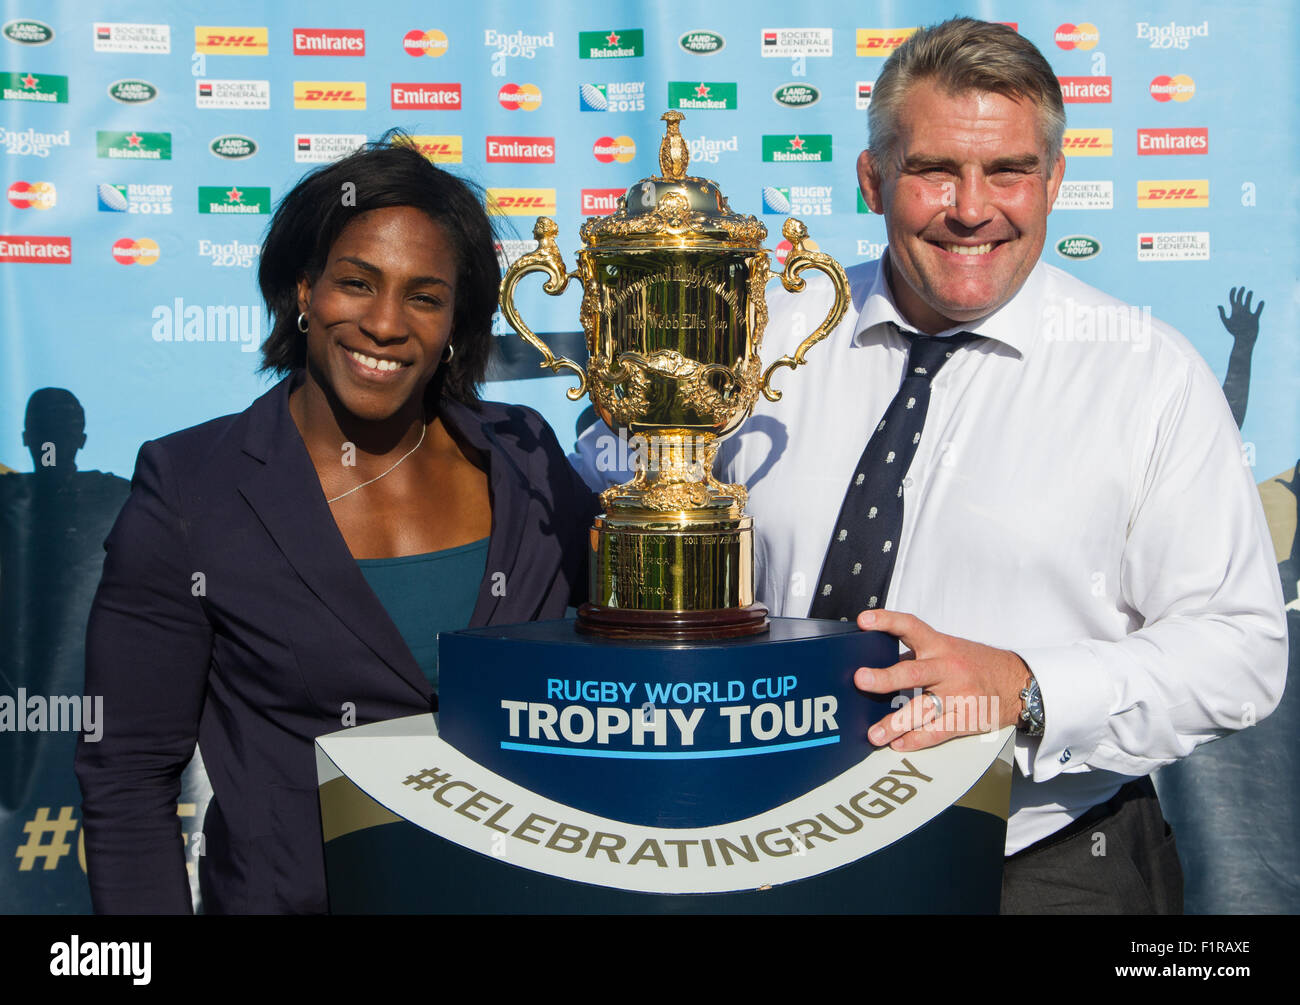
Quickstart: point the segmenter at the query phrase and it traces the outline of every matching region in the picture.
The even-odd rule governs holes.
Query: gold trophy
[[[843,268],[828,255],[806,248],[807,228],[798,219],[787,219],[782,232],[792,246],[780,278],[787,291],[800,292],[806,284],[799,274],[810,267],[827,273],[836,288],[830,314],[795,350],[764,368],[758,356],[768,316],[764,291],[770,277],[765,225],[753,216],[734,214],[715,182],[686,174],[690,153],[678,126],[684,114],[669,110],[659,156],[661,173],[631,185],[611,216],[588,218],[579,231],[583,240],[576,270],[568,273],[556,244],[557,224],[540,216],[533,231],[539,246],[513,263],[502,280],[501,305],[505,319],[544,356],[541,366],[575,373],[579,383],[567,392],[572,401],[588,393],[598,414],[612,430],[626,429],[635,456],[634,478],[601,493],[603,510],[591,531],[591,601],[579,609],[578,630],[604,636],[685,640],[746,636],[767,630],[767,609],[755,603],[752,518],[745,515],[746,488],[717,481],[712,472],[718,445],[747,419],[760,391],[772,402],[782,397],[771,382],[778,369],[802,366],[806,352],[838,324],[850,300]],[[546,273],[545,294],[561,295],[573,278],[584,288],[580,316],[590,357],[586,368],[553,352],[518,316],[512,298],[517,283],[532,271]]]

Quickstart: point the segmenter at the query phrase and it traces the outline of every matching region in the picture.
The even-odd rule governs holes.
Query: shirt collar
[[[1045,277],[1040,260],[1017,293],[1009,302],[983,318],[937,333],[937,337],[945,337],[961,332],[968,332],[1003,343],[1023,358],[1034,340],[1038,328],[1042,323],[1040,305]],[[889,252],[887,247],[880,259],[860,313],[854,335],[854,344],[863,345],[881,338],[885,329],[872,331],[891,322],[906,332],[915,332],[915,326],[906,320],[898,309],[887,281],[885,263]]]

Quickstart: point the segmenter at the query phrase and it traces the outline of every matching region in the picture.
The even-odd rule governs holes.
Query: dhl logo
[[[1199,180],[1159,180],[1138,182],[1138,208],[1204,208],[1209,206],[1209,179]]]
[[[413,146],[424,156],[433,163],[462,163],[463,147],[462,137],[458,135],[414,135],[410,137]]]
[[[299,109],[349,109],[362,110],[366,108],[366,83],[361,81],[347,82],[294,81],[294,108]]]
[[[856,29],[856,54],[860,57],[887,57],[910,36],[917,31],[917,27],[910,28],[884,29]]]
[[[1063,148],[1066,156],[1113,156],[1113,131],[1109,128],[1079,129],[1066,129],[1064,136]]]
[[[552,214],[556,213],[556,192],[554,188],[538,189],[512,188],[489,188],[487,194],[489,212],[496,215],[511,215]]]
[[[240,55],[268,55],[268,29],[264,27],[226,27],[196,26],[195,31],[195,52],[209,54]]]

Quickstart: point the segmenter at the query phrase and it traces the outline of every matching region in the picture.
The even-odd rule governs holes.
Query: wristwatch
[[[1030,736],[1042,736],[1045,729],[1045,714],[1041,694],[1037,680],[1031,673],[1028,685],[1019,692],[1023,705],[1018,726],[1023,731]]]

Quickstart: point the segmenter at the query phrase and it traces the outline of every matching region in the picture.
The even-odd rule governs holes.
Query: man
[[[760,399],[755,416],[722,450],[719,477],[747,483],[758,535],[759,595],[774,615],[848,618],[898,637],[909,655],[893,667],[858,671],[857,686],[880,695],[906,689],[915,698],[869,730],[870,742],[910,752],[981,728],[952,715],[969,698],[996,709],[991,727],[1018,725],[1003,897],[1004,912],[1179,912],[1182,871],[1147,775],[1206,741],[1264,717],[1277,705],[1285,679],[1286,629],[1268,534],[1232,416],[1210,371],[1182,335],[1039,261],[1051,208],[1062,179],[1064,110],[1057,78],[1034,45],[1003,25],[958,19],[917,32],[889,58],[872,92],[869,147],[857,162],[864,199],[887,220],[888,250],[881,260],[850,270],[854,304],[838,328],[808,356],[811,367],[777,381],[785,397],[773,406]],[[767,361],[792,350],[831,304],[830,284],[812,278],[805,293],[774,300],[763,355]],[[896,444],[885,438],[911,423]]]

